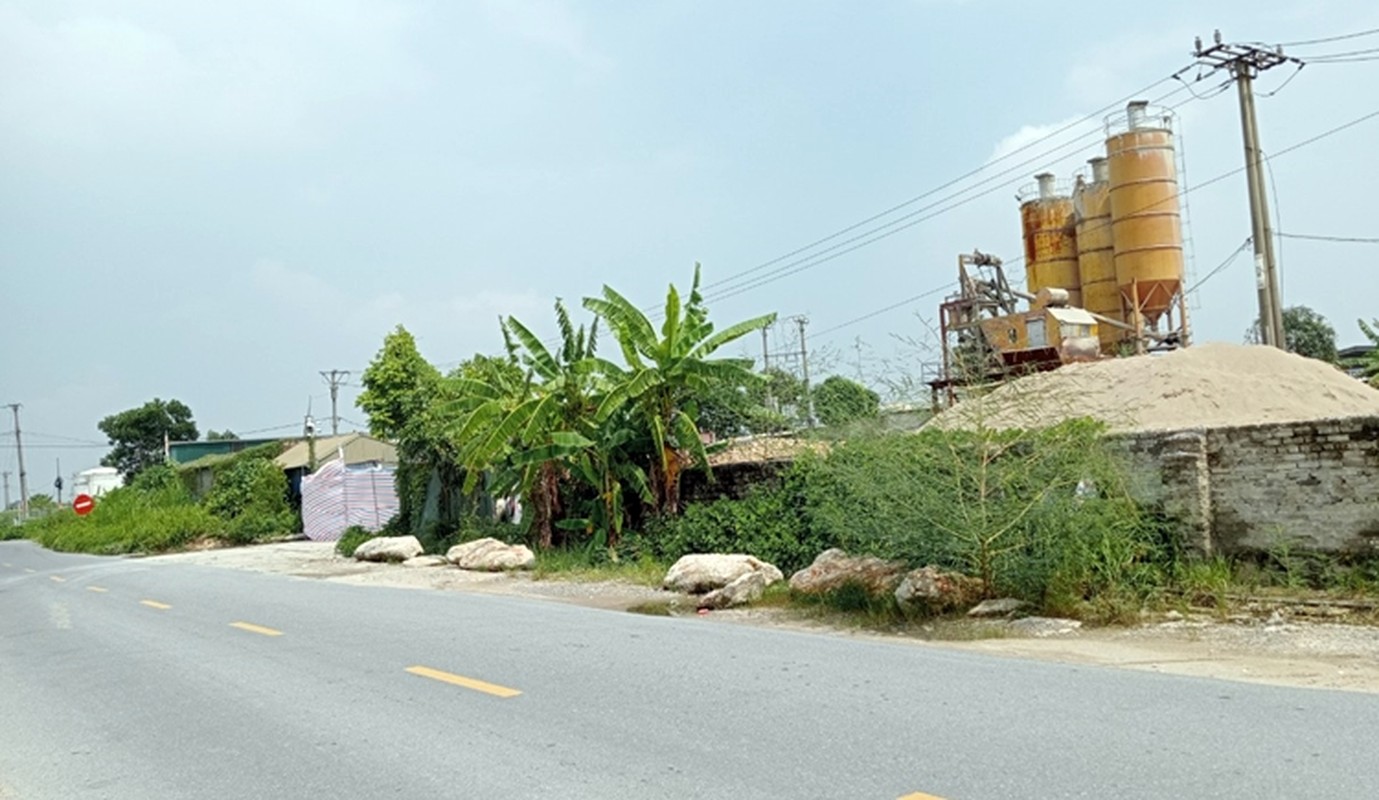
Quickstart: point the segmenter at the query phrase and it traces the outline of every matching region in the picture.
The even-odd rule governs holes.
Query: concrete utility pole
[[[799,328],[800,354],[802,366],[803,390],[806,398],[807,418],[807,427],[814,427],[816,423],[814,400],[811,389],[810,383],[807,348],[805,330],[808,320],[806,316],[800,315],[793,318]]]
[[[4,506],[1,510],[8,511],[10,504],[10,489],[9,478],[12,473],[6,471],[0,473],[3,477],[3,494]]]
[[[29,515],[29,497],[27,483],[26,472],[24,464],[19,415],[21,404],[13,403],[7,406],[12,410],[14,418],[14,431],[19,473],[20,503],[20,511],[21,519],[27,520]]]
[[[1212,72],[1224,70],[1229,72],[1237,85],[1245,154],[1247,184],[1250,202],[1260,330],[1263,343],[1285,350],[1286,342],[1283,326],[1281,293],[1274,251],[1273,233],[1265,189],[1263,156],[1260,148],[1253,90],[1253,77],[1271,68],[1287,63],[1295,63],[1300,70],[1305,64],[1298,58],[1284,55],[1281,47],[1271,50],[1249,44],[1223,44],[1220,32],[1215,31],[1213,45],[1204,50],[1200,38],[1195,41],[1195,54],[1198,65],[1210,67]]]
[[[333,369],[319,373],[329,383],[332,412],[331,416],[332,422],[332,436],[337,436],[339,419],[337,408],[338,390],[340,385],[349,377],[351,372]]]
[[[769,326],[765,326],[761,329],[762,345],[762,374],[766,381],[765,397],[766,401],[766,407],[775,411],[776,406],[771,392],[769,371],[770,367],[769,334]]]

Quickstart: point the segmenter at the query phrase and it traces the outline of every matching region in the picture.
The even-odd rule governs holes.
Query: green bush
[[[358,546],[371,539],[384,534],[374,533],[360,526],[349,526],[342,534],[341,538],[337,541],[335,549],[337,553],[345,557],[353,557],[354,553]]]
[[[161,465],[146,469],[128,486],[115,489],[99,498],[92,512],[86,518],[64,510],[25,524],[24,531],[26,536],[53,550],[102,554],[154,553],[176,548],[203,537],[220,537],[226,533],[226,523],[195,503],[174,470]]]
[[[265,456],[238,458],[218,472],[213,486],[207,494],[204,502],[206,510],[226,522],[226,539],[235,544],[245,544],[290,532],[295,526],[295,518],[287,502],[287,482],[283,472],[272,460]]]
[[[1039,431],[998,430],[952,431],[926,430],[916,435],[860,437],[838,445],[808,466],[803,516],[819,539],[835,541],[850,551],[901,560],[913,565],[933,564],[982,578],[989,593],[1013,595],[1069,612],[1107,592],[1148,593],[1164,581],[1164,567],[1173,558],[1161,528],[1127,496],[1123,466],[1103,444],[1101,427],[1085,421],[1075,421]]]
[[[647,555],[671,562],[688,553],[729,552],[748,553],[775,565],[787,574],[807,566],[821,552],[836,544],[835,538],[818,532],[803,516],[801,491],[806,477],[802,471],[788,474],[780,488],[760,487],[741,499],[723,499],[707,503],[687,505],[680,517],[652,519],[645,532],[628,534],[621,549],[631,556]]]

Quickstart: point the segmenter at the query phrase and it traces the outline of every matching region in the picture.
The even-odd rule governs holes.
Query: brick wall
[[[1135,494],[1181,524],[1189,544],[1203,551],[1236,552],[1267,549],[1283,544],[1322,551],[1379,552],[1379,417],[1358,417],[1345,419],[1121,436],[1116,438],[1130,456]]]

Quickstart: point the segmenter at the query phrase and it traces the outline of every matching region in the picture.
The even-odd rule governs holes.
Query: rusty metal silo
[[[1164,313],[1171,310],[1181,290],[1184,261],[1171,116],[1166,110],[1151,110],[1145,101],[1130,102],[1125,114],[1108,118],[1106,147],[1109,171],[1109,195],[1116,280],[1125,303],[1127,322],[1136,323],[1137,315],[1142,323],[1153,327]]]
[[[1104,157],[1090,159],[1091,181],[1084,181],[1080,176],[1074,188],[1073,200],[1079,273],[1082,296],[1082,307],[1095,314],[1118,321],[1124,322],[1120,290],[1115,270],[1108,163]],[[1102,353],[1112,354],[1123,335],[1121,330],[1104,323],[1098,326]]]
[[[1037,186],[1021,192],[1021,215],[1026,267],[1027,291],[1033,295],[1046,288],[1059,288],[1068,291],[1070,305],[1081,306],[1081,283],[1078,270],[1078,261],[1072,199],[1066,190],[1060,191],[1050,173],[1036,175]]]

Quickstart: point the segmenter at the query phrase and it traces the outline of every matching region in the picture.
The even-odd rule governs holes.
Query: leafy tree
[[[162,463],[165,438],[174,441],[195,441],[198,436],[191,409],[176,399],[165,401],[155,398],[142,406],[107,416],[97,426],[107,437],[113,448],[101,461],[102,465],[116,468],[122,472],[127,483],[149,466]]]
[[[414,337],[400,325],[385,338],[383,347],[363,373],[362,380],[364,389],[357,398],[356,405],[368,415],[370,433],[376,437],[392,440],[399,439],[406,424],[421,414],[434,394],[441,377],[440,372],[419,354]]]
[[[1370,341],[1374,345],[1374,349],[1366,356],[1362,365],[1363,375],[1374,388],[1379,388],[1379,318],[1368,324],[1361,320],[1356,320],[1362,332]]]
[[[206,441],[220,441],[237,440],[240,438],[232,431],[228,429],[222,431],[208,430],[205,436]]]
[[[502,327],[511,365],[520,365],[518,375],[508,368],[491,373],[487,379],[462,379],[460,387],[466,397],[455,405],[463,414],[457,419],[453,435],[469,474],[465,485],[475,487],[481,474],[497,472],[497,486],[503,493],[513,487],[527,497],[534,516],[532,524],[540,547],[551,547],[561,507],[560,483],[580,452],[595,445],[598,376],[595,370],[596,326],[575,328],[561,300],[554,305],[561,334],[560,347],[553,354],[531,330],[514,317],[504,318]],[[610,522],[620,529],[621,516]]]
[[[626,408],[649,435],[651,446],[650,471],[656,511],[669,515],[678,512],[682,453],[707,466],[706,452],[697,425],[698,404],[696,398],[717,384],[742,385],[756,379],[742,359],[709,359],[717,349],[774,322],[775,314],[759,316],[716,332],[700,292],[700,270],[697,264],[689,298],[683,301],[673,283],[669,288],[659,335],[646,314],[606,284],[600,298],[585,298],[583,305],[607,322],[619,344],[627,369],[602,362],[612,386],[599,404],[598,419],[605,422]]]
[[[1306,306],[1291,306],[1283,310],[1283,323],[1286,351],[1334,364],[1337,359],[1336,332],[1325,317]],[[1246,332],[1246,342],[1259,344],[1263,341],[1258,318]]]
[[[40,512],[50,510],[56,507],[56,502],[52,496],[45,494],[33,494],[29,500],[29,507],[31,512]]]
[[[879,411],[879,395],[870,389],[852,380],[836,375],[826,379],[813,391],[815,409],[820,421],[827,426],[839,426],[857,420],[875,418]]]

